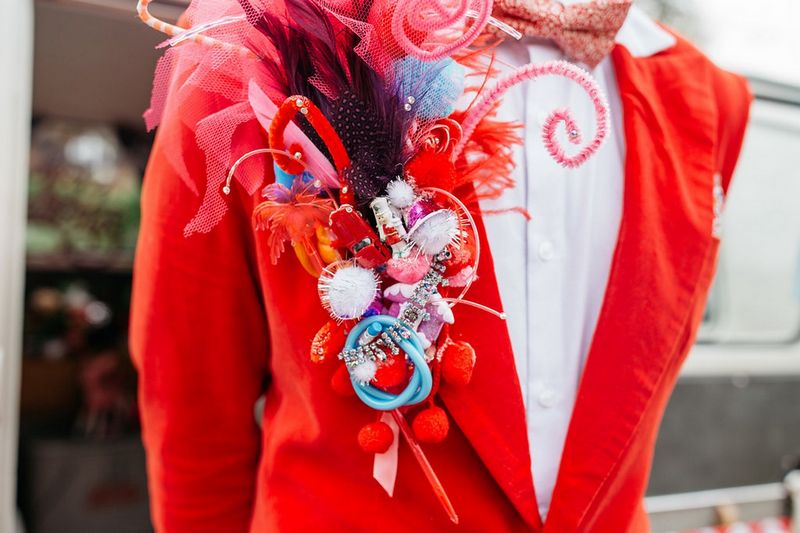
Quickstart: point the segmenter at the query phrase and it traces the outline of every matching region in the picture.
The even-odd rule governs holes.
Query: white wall
[[[4,16],[0,18],[0,70],[3,74],[0,86],[0,182],[0,533],[12,532],[15,528],[16,470],[19,386],[21,359],[22,303],[24,276],[24,242],[31,98],[33,19],[32,1],[18,0],[4,4]]]

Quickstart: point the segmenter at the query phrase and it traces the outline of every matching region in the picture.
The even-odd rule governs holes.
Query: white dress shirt
[[[482,209],[498,210],[522,206],[534,217],[529,223],[518,213],[488,215],[484,218],[512,343],[526,409],[533,478],[540,514],[543,518],[549,508],[577,389],[604,295],[622,212],[625,144],[622,123],[622,112],[613,64],[607,56],[591,73],[608,99],[611,117],[610,132],[596,154],[576,170],[560,167],[547,152],[541,139],[542,126],[549,113],[564,106],[572,110],[587,142],[594,136],[594,111],[590,99],[577,84],[561,77],[548,77],[513,87],[505,96],[498,118],[522,122],[524,146],[515,147],[515,187],[496,200],[482,202]],[[616,40],[636,56],[651,55],[674,44],[674,38],[633,6]],[[509,40],[499,48],[497,59],[510,66],[566,58],[558,48],[546,41],[531,39]],[[572,147],[562,134],[561,139],[569,154]]]

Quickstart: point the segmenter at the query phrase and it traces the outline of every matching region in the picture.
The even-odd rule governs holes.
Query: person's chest
[[[591,336],[582,317],[597,315],[617,238],[622,209],[625,143],[622,127],[621,107],[611,62],[605,59],[592,73],[608,99],[611,109],[611,131],[596,155],[578,168],[564,168],[553,160],[542,142],[542,127],[548,115],[556,109],[569,108],[575,115],[585,138],[593,135],[594,112],[590,101],[580,87],[567,79],[548,77],[512,89],[499,109],[498,118],[520,122],[523,144],[514,148],[516,167],[513,174],[516,184],[499,198],[481,202],[490,246],[495,257],[497,277],[520,373],[524,375],[531,358],[554,361],[553,355],[586,351]],[[498,48],[496,60],[510,66],[564,58],[557,48],[529,41],[506,43]],[[520,212],[524,209],[531,216],[529,221]],[[561,139],[566,146],[566,134],[562,131]],[[562,335],[570,330],[578,335]],[[565,337],[576,338],[572,344]]]
[[[580,168],[564,168],[553,160],[542,141],[542,128],[549,114],[565,107],[572,111],[585,138],[593,137],[594,108],[582,88],[565,78],[548,77],[512,88],[499,110],[499,118],[520,122],[523,144],[515,148],[515,186],[497,199],[481,203],[508,326],[525,404],[534,475],[539,503],[546,508],[553,487],[578,384],[604,295],[622,212],[625,143],[622,128],[621,107],[612,64],[607,58],[592,73],[611,104],[611,131],[598,153]],[[498,50],[496,60],[503,65],[517,66],[530,62],[564,59],[562,53],[551,45],[530,41],[505,43]],[[527,221],[518,208],[524,209],[532,218]],[[564,131],[559,139],[568,145]]]

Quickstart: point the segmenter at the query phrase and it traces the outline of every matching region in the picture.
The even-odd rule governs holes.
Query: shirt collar
[[[634,57],[645,57],[650,56],[674,46],[677,41],[675,37],[660,26],[634,4],[630,9],[625,21],[617,34],[615,41],[626,48]],[[572,1],[565,0],[565,3]]]

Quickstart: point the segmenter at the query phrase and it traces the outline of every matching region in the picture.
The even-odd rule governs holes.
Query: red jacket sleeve
[[[268,344],[266,318],[261,300],[248,205],[249,201],[239,187],[228,199],[230,211],[212,232],[184,237],[183,228],[197,210],[199,200],[172,169],[165,156],[173,139],[181,139],[190,176],[196,176],[201,195],[205,178],[204,159],[189,131],[182,133],[169,128],[184,128],[176,118],[168,116],[160,127],[146,175],[142,195],[142,221],[135,265],[131,325],[131,352],[140,376],[139,390],[144,442],[147,451],[152,513],[157,530],[168,532],[243,532],[248,530],[254,494],[260,439],[253,413],[255,402],[264,389],[267,376]]]
[[[714,80],[714,89],[716,94],[718,107],[718,135],[717,169],[720,174],[723,187],[727,192],[741,150],[748,121],[750,107],[753,97],[745,78],[723,70],[717,70]]]

